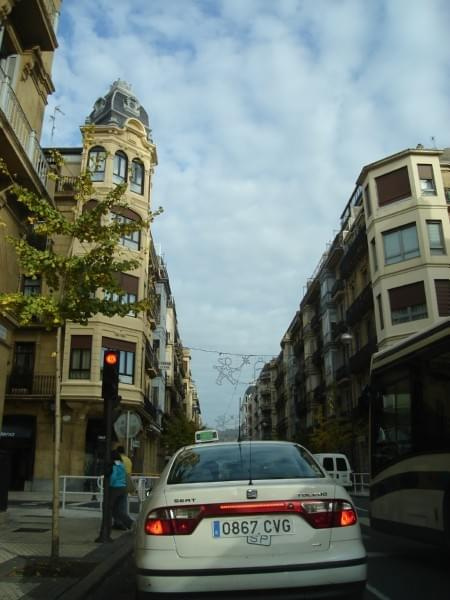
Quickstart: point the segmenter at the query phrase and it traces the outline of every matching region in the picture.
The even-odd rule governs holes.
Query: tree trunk
[[[53,469],[53,487],[52,510],[52,528],[51,551],[51,558],[59,558],[59,502],[60,504],[59,491],[60,451],[61,435],[61,400],[60,398],[61,384],[60,359],[61,355],[61,326],[57,327],[56,350],[56,377],[55,396],[54,419],[54,446]]]

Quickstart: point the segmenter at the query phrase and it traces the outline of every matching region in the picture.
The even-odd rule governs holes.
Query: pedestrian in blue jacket
[[[113,519],[113,528],[123,530],[132,528],[133,521],[124,509],[126,507],[127,489],[127,484],[126,471],[119,452],[114,449],[111,456],[112,460],[112,470],[109,478],[111,514]]]

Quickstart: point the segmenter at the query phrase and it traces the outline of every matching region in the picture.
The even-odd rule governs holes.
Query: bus
[[[372,528],[429,543],[450,546],[450,319],[446,318],[427,329],[375,354],[372,359],[371,379],[370,434],[371,471],[370,494],[370,519]]]

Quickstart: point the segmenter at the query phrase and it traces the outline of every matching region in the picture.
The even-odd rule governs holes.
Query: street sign
[[[139,415],[134,412],[128,411],[121,414],[115,422],[114,425],[114,429],[117,436],[122,439],[127,438],[135,438],[142,429],[142,421]]]

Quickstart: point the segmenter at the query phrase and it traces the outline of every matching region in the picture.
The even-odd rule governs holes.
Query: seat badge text
[[[174,501],[174,503],[194,503],[196,500],[196,498],[175,498]]]
[[[298,493],[297,496],[302,498],[315,497],[324,497],[328,496],[328,492],[323,491],[321,492],[314,492]]]

